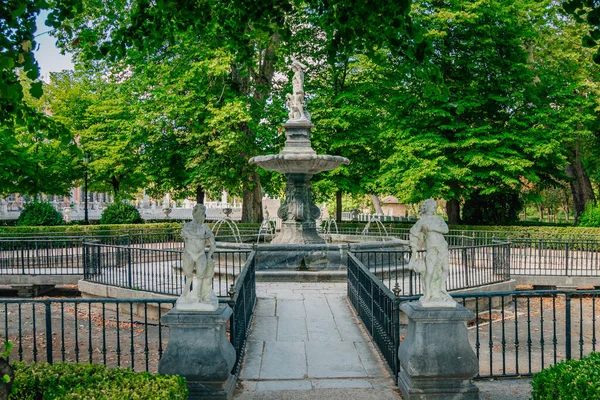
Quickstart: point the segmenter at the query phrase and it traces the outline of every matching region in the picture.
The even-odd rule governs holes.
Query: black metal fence
[[[559,276],[577,276],[600,277],[600,240],[588,239],[584,238],[558,239],[526,238],[511,239],[511,274],[516,275]]]
[[[55,274],[70,275],[82,275],[82,254],[81,250],[82,242],[80,238],[62,237],[55,238],[15,239],[0,239],[0,274],[5,275],[51,275]]]
[[[511,251],[509,242],[491,242],[487,243],[450,247],[449,252],[449,274],[446,283],[448,290],[457,290],[504,282],[510,280],[510,257]],[[351,253],[391,290],[398,290],[405,296],[410,296],[422,294],[421,277],[412,270],[407,268],[411,255],[411,251],[356,251]]]
[[[182,291],[185,281],[185,277],[182,270],[182,251],[146,248],[131,246],[119,246],[85,242],[83,246],[84,253],[83,280],[118,287],[164,294],[179,295]],[[213,281],[213,287],[218,297],[227,297],[229,288],[235,284],[248,258],[250,251],[223,251],[219,250],[214,253],[213,258],[215,265],[215,277]]]
[[[230,340],[236,350],[237,358],[236,364],[234,368],[234,374],[238,374],[240,370],[246,339],[248,335],[253,314],[256,303],[256,273],[255,252],[252,252],[247,261],[246,266],[238,277],[230,304],[233,310],[233,319],[230,325]]]
[[[398,351],[400,337],[399,312],[400,299],[387,287],[365,266],[352,254],[348,254],[348,297],[357,314],[386,361],[394,376],[399,372]]]
[[[597,350],[600,324],[596,321],[600,312],[600,290],[572,291],[555,291],[517,291],[452,295],[458,302],[475,313],[476,318],[467,324],[469,339],[479,359],[479,378],[529,376],[562,360],[582,357]],[[393,292],[354,255],[349,255],[348,268],[348,295],[353,306],[393,372],[398,372],[397,345],[404,337],[407,327],[407,319],[399,309],[401,302],[418,300],[418,296],[403,297],[399,291]]]
[[[0,336],[14,343],[11,359],[32,362],[84,362],[104,364],[113,367],[130,367],[135,370],[156,372],[159,360],[168,342],[168,327],[160,323],[160,318],[174,306],[176,299],[107,299],[56,298],[52,299],[0,299]],[[255,270],[253,253],[248,258],[245,268],[236,281],[234,288],[230,293],[232,297],[219,299],[220,303],[229,304],[234,311],[228,325],[229,339],[236,350],[237,360],[233,372],[238,373],[248,330],[256,301]]]

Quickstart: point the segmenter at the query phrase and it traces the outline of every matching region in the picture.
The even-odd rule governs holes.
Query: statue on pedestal
[[[187,278],[182,294],[177,301],[176,308],[180,310],[199,311],[215,311],[218,307],[218,300],[212,288],[212,282],[215,266],[212,256],[216,248],[215,238],[210,228],[205,223],[206,209],[204,205],[198,203],[192,210],[193,220],[183,225],[181,234],[185,244],[182,265],[183,272]]]
[[[443,235],[449,232],[446,222],[439,216],[435,215],[437,204],[432,198],[424,201],[419,210],[421,217],[410,230],[409,239],[412,254],[408,268],[422,275],[423,289],[423,295],[419,300],[420,305],[426,308],[434,308],[438,307],[449,308],[456,307],[456,303],[446,291],[446,281],[449,269],[449,260],[448,245]],[[426,250],[424,258],[417,252],[421,250]]]

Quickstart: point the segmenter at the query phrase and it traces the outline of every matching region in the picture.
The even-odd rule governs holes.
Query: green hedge
[[[102,365],[61,363],[51,364],[43,363],[27,364],[15,361],[12,365],[15,371],[15,376],[12,393],[8,400],[47,400],[62,399],[66,400],[77,399],[103,399],[107,400],[152,399],[160,400],[167,399],[186,399],[188,394],[185,381],[183,377],[152,374],[146,372],[137,373],[129,369],[116,368],[109,369]]]
[[[12,235],[21,236],[29,234],[34,235],[42,235],[46,233],[55,233],[70,236],[81,236],[92,235],[96,236],[135,233],[140,233],[164,230],[180,230],[183,224],[182,222],[161,222],[163,223],[129,224],[99,225],[74,225],[52,226],[0,226],[0,236],[10,236]],[[253,223],[237,223],[238,227],[241,231],[245,229],[250,229],[259,230],[260,224]],[[227,228],[225,224],[222,228],[225,232]],[[214,223],[208,223],[210,227]]]
[[[577,235],[600,235],[600,228],[595,227],[553,226],[499,226],[449,225],[451,233],[458,231],[468,231],[469,234],[486,231],[496,235],[498,237],[504,237],[508,236],[519,237],[534,237],[541,236],[559,238],[570,238]],[[339,229],[361,230],[366,226],[366,222],[344,222],[337,225]],[[410,229],[415,222],[385,222],[385,229]],[[377,226],[373,222],[370,229],[374,232],[378,230]]]
[[[533,388],[532,397],[535,400],[577,400],[600,399],[600,353],[592,353],[592,354],[579,360],[570,360],[561,362],[534,375],[533,379],[531,383]]]

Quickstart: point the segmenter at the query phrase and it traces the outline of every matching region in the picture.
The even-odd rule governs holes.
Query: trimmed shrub
[[[147,372],[137,373],[129,369],[115,368],[110,370],[103,365],[59,363],[54,364],[42,363],[26,364],[22,362],[16,362],[12,364],[15,371],[15,376],[12,393],[8,400],[32,400],[43,399],[47,400],[62,399],[66,400],[75,399],[104,399],[108,400],[149,399],[186,399],[188,394],[184,377],[153,374]]]
[[[136,224],[145,223],[139,212],[133,205],[122,202],[118,202],[111,205],[104,210],[101,217],[99,221],[100,224]]]
[[[588,202],[585,209],[584,213],[580,216],[578,221],[578,225],[584,227],[600,227],[600,205],[594,206],[592,202]]]
[[[532,395],[532,399],[537,400],[577,400],[600,399],[600,353],[593,353],[579,360],[570,360],[561,362],[534,375],[533,379],[531,383],[533,388]]]
[[[62,214],[55,209],[50,203],[44,202],[38,202],[36,201],[26,204],[17,221],[17,225],[22,226],[54,226],[63,224]]]

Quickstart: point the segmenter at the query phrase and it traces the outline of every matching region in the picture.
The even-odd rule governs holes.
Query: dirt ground
[[[512,299],[505,297],[503,306],[500,298],[491,305],[483,299],[466,305],[478,314],[478,318],[468,324],[469,339],[480,359],[480,375],[485,376],[502,374],[517,375],[534,373],[567,357],[567,326],[571,326],[570,350],[572,358],[578,358],[599,349],[597,341],[600,336],[600,297],[585,296],[573,298],[570,303],[570,312],[567,314],[567,302],[565,296],[539,297],[520,297],[515,304]],[[147,370],[153,372],[157,371],[158,359],[166,347],[168,336],[168,328],[160,324],[156,317],[158,309],[154,306],[131,308],[127,305],[121,305],[118,313],[107,305],[103,307],[100,303],[76,305],[72,302],[51,304],[52,360],[56,361],[105,363],[110,366],[120,366],[131,367],[138,371]],[[14,344],[10,360],[46,361],[48,357],[46,309],[44,304],[25,303],[19,304],[5,302],[6,297],[0,297],[0,337],[8,337]],[[167,312],[170,305],[160,309],[161,316]],[[71,296],[74,292],[67,290],[59,294]],[[0,288],[0,296],[8,294]]]

